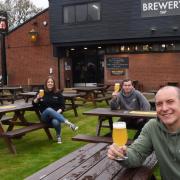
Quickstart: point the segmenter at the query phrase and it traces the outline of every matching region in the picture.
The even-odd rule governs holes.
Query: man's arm
[[[140,110],[149,111],[150,111],[151,107],[150,104],[144,95],[140,92],[136,90],[137,96],[138,96],[138,100],[140,105]]]
[[[136,167],[141,166],[145,159],[152,153],[153,149],[152,141],[151,138],[151,134],[153,126],[153,122],[154,120],[147,122],[146,124],[143,128],[141,133],[138,138],[134,141],[134,143],[127,148],[127,151],[125,147],[120,147],[118,150],[117,145],[112,144],[109,149],[108,152],[108,157],[112,159],[114,159],[113,157],[121,156],[123,155],[127,155],[128,157],[129,158],[123,161],[120,161],[121,164],[127,167]]]
[[[114,93],[113,91],[111,102],[110,100],[110,104],[111,110],[115,110],[119,108],[118,107],[120,106],[119,96],[119,93]]]

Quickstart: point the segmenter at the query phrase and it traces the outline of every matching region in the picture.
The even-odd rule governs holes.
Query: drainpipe
[[[6,58],[6,54],[5,39],[5,34],[1,33],[1,61],[2,75],[2,81],[3,85],[7,85],[7,71]]]

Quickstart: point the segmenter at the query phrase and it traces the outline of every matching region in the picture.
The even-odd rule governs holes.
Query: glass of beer
[[[127,131],[126,124],[125,122],[114,122],[113,125],[113,135],[112,133],[113,142],[119,146],[122,146],[126,144],[128,139],[128,135]],[[117,160],[123,160],[127,158],[126,156],[123,158],[118,158],[117,156]]]
[[[44,90],[42,89],[40,89],[39,92],[40,97],[42,98],[44,95]]]
[[[115,83],[114,88],[114,92],[119,92],[120,90],[120,83]]]

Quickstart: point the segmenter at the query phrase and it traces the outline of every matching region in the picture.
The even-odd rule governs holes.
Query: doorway
[[[104,69],[103,64],[105,64],[101,61],[104,61],[104,56],[98,55],[96,50],[94,49],[90,49],[92,50],[78,50],[71,52],[72,66],[72,71],[73,75],[72,76],[73,80],[73,84],[75,87],[80,86],[96,86],[98,82],[99,83],[103,83],[104,81]]]

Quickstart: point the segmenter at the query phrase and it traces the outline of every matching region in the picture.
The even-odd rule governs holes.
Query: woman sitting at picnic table
[[[35,97],[33,101],[33,105],[38,108],[41,113],[41,117],[42,121],[48,124],[53,126],[55,128],[57,136],[57,141],[58,143],[62,143],[61,138],[61,123],[65,123],[66,124],[74,131],[75,131],[79,128],[74,124],[72,123],[68,120],[61,114],[63,111],[65,107],[65,104],[63,96],[59,90],[56,87],[55,81],[53,77],[49,76],[45,82],[44,90],[44,94],[42,97],[39,92],[36,97]]]

